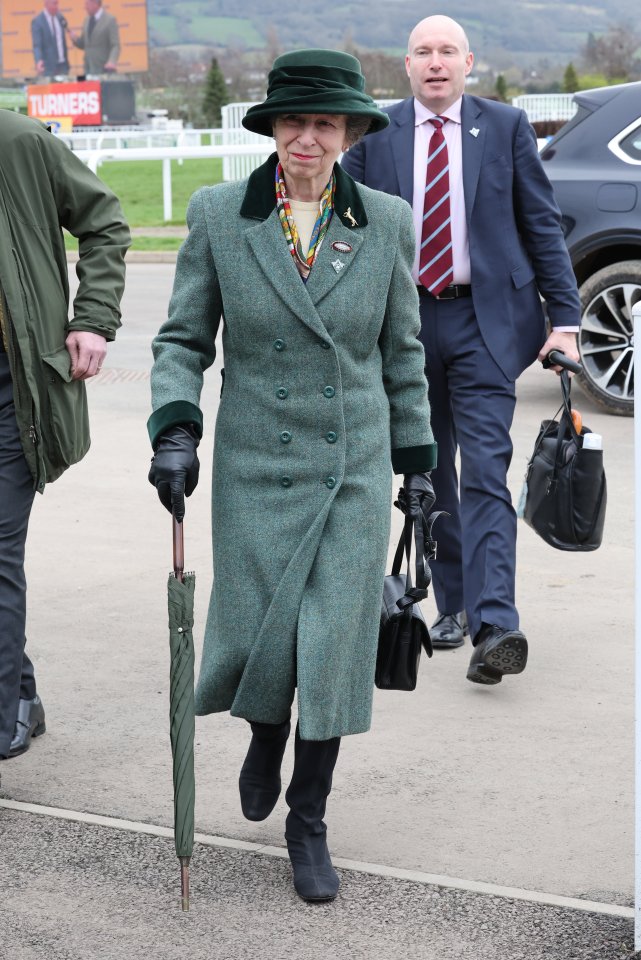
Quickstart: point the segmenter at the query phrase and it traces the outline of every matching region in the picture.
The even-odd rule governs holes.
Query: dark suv
[[[632,306],[641,299],[641,81],[577,93],[574,98],[578,108],[575,115],[544,148],[541,154],[563,216],[563,229],[580,290],[582,315],[579,343],[584,372],[578,379],[583,388],[607,410],[615,414],[633,415],[634,382]]]

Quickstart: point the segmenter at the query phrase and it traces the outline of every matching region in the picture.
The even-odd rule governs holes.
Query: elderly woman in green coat
[[[410,511],[433,504],[429,472],[436,464],[436,446],[431,433],[416,289],[411,277],[414,237],[411,209],[403,200],[357,185],[336,163],[341,153],[366,133],[382,129],[389,121],[366,94],[359,61],[343,52],[306,49],[278,57],[270,73],[267,100],[249,110],[242,123],[249,130],[274,137],[277,151],[246,180],[201,189],[191,198],[187,216],[189,235],[179,255],[169,316],[153,342],[152,413],[148,426],[155,454],[150,475],[165,506],[180,520],[198,477],[197,445],[204,426],[199,402],[204,370],[214,362],[216,336],[221,320],[225,373],[215,432],[212,507],[214,580],[196,696],[198,714],[227,711],[250,722],[253,735],[239,781],[242,810],[249,820],[264,820],[273,810],[281,789],[280,767],[290,729],[290,711],[296,692],[298,710],[293,777],[285,796],[289,809],[285,833],[296,891],[306,900],[333,900],[340,884],[328,853],[323,818],[341,738],[370,728],[379,619],[389,534],[392,472],[403,474]]]

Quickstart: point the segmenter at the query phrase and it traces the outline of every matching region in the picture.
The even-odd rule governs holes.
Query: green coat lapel
[[[363,243],[365,234],[363,230],[346,227],[343,223],[335,210],[321,248],[307,282],[307,291],[312,303],[316,305],[349,273],[358,252]],[[345,244],[352,249],[348,252],[334,250],[332,244],[337,242]]]
[[[246,236],[254,255],[256,262],[273,288],[286,305],[311,329],[321,337],[327,336],[327,332],[314,308],[307,289],[297,270],[284,238],[282,227],[274,206],[269,218],[247,229]]]

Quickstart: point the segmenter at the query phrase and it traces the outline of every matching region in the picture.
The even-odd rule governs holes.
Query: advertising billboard
[[[74,125],[98,125],[102,123],[101,82],[97,81],[87,81],[76,83],[61,83],[30,85],[27,89],[28,115],[43,120],[69,118]]]
[[[0,22],[2,45],[2,77],[37,79],[44,83],[55,78],[76,78],[145,72],[148,68],[147,0],[57,0],[0,0]]]

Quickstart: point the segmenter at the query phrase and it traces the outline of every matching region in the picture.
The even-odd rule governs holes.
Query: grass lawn
[[[132,227],[166,225],[163,217],[162,161],[105,162],[99,168],[98,175],[119,197],[127,220]],[[188,200],[194,191],[202,186],[222,182],[222,159],[187,159],[181,164],[172,160],[173,224],[184,224]],[[147,249],[173,249],[166,247],[156,246]],[[143,249],[138,244],[135,249]]]
[[[135,251],[178,251],[183,241],[179,237],[133,236],[130,250]],[[77,239],[64,231],[65,250],[78,250],[78,243]]]

